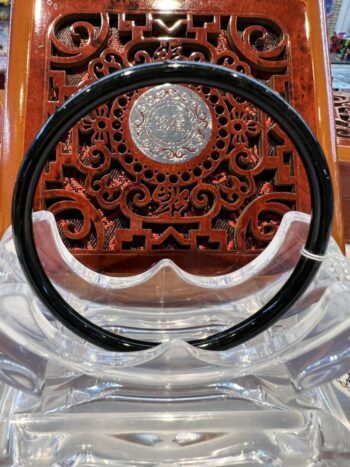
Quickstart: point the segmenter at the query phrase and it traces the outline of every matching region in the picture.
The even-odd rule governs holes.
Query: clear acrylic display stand
[[[0,244],[0,309],[1,317],[0,402],[1,406],[0,465],[17,466],[237,466],[347,466],[350,458],[350,425],[346,415],[346,398],[333,382],[350,368],[350,266],[332,239],[322,266],[308,291],[278,323],[245,344],[222,352],[211,352],[191,347],[186,340],[206,337],[236,324],[254,313],[282,287],[298,261],[309,229],[309,216],[296,212],[286,214],[277,235],[263,254],[242,269],[222,277],[197,277],[183,271],[167,259],[141,275],[121,278],[103,276],[84,267],[67,250],[60,239],[53,215],[47,212],[40,212],[33,215],[34,230],[39,256],[51,280],[67,301],[83,315],[104,328],[132,338],[162,342],[158,347],[143,352],[123,353],[106,351],[82,340],[59,323],[35,296],[25,279],[16,256],[11,229],[6,232]]]

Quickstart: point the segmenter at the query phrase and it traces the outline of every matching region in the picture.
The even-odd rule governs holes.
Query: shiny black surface
[[[86,340],[107,350],[122,351],[138,351],[155,347],[158,343],[139,341],[120,336],[100,328],[77,313],[58,293],[43,270],[35,247],[32,224],[32,206],[36,188],[42,170],[51,152],[66,132],[78,121],[96,107],[118,95],[143,87],[168,83],[184,83],[202,85],[216,88],[239,95],[248,100],[272,117],[288,135],[298,151],[306,169],[309,181],[312,200],[312,216],[309,233],[305,248],[316,255],[322,255],[326,252],[331,230],[333,211],[333,195],[330,175],[325,157],[316,139],[307,125],[296,111],[275,92],[253,79],[231,70],[213,64],[178,62],[162,62],[143,65],[123,70],[103,78],[72,97],[59,109],[52,116],[37,135],[25,156],[17,179],[13,201],[12,214],[16,250],[22,267],[29,282],[37,294],[54,315],[59,320],[68,328]],[[190,342],[194,346],[208,350],[224,350],[242,343],[264,331],[274,323],[303,295],[320,267],[320,262],[302,257],[291,276],[283,287],[269,303],[247,320],[225,331],[207,338]]]

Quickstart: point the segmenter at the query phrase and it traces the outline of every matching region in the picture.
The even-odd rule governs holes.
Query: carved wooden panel
[[[337,91],[338,92],[334,92],[334,104],[336,124],[336,128],[338,143],[341,146],[350,146],[350,93],[345,91],[341,92]]]
[[[284,214],[291,209],[307,210],[309,204],[306,178],[297,154],[285,134],[271,118],[237,96],[229,96],[215,89],[189,86],[207,105],[212,115],[213,129],[210,144],[196,157],[183,163],[175,153],[167,164],[157,162],[145,156],[135,144],[130,134],[129,117],[135,102],[147,89],[121,96],[93,111],[74,127],[58,147],[42,177],[37,196],[36,209],[47,209],[54,213],[63,241],[78,258],[90,266],[114,272],[126,272],[125,263],[128,257],[139,264],[136,270],[147,267],[160,257],[171,257],[191,271],[197,270],[199,254],[206,255],[203,265],[212,272],[228,268],[222,257],[231,255],[232,268],[242,265],[264,249],[274,236]],[[164,14],[157,12],[119,11],[109,13],[60,16],[51,27],[47,42],[47,86],[45,115],[49,115],[69,96],[102,76],[123,68],[147,62],[163,60],[196,60],[220,64],[245,73],[262,81],[290,100],[292,85],[292,61],[288,35],[268,16],[256,18],[248,15],[190,14]]]

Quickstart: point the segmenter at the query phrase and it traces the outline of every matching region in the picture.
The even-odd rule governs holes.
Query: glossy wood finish
[[[131,110],[145,89],[121,96],[95,110],[72,129],[43,176],[37,197],[36,209],[48,207],[55,215],[64,241],[72,251],[87,260],[99,253],[99,262],[139,255],[133,261],[144,269],[154,262],[153,255],[170,257],[183,267],[192,271],[193,253],[209,251],[217,256],[205,256],[208,270],[210,257],[218,272],[224,272],[219,266],[222,257],[229,254],[232,258],[247,258],[249,253],[259,253],[274,236],[283,214],[292,207],[302,211],[308,209],[305,174],[296,152],[279,126],[249,103],[207,87],[192,85],[192,89],[211,111],[213,130],[210,142],[200,154],[189,161],[181,162],[181,152],[167,154],[169,164],[159,163],[145,156],[134,144],[129,127]],[[288,100],[291,81],[291,56],[288,50],[287,37],[277,24],[265,18],[245,20],[235,16],[173,13],[166,15],[136,11],[123,14],[110,13],[99,17],[88,15],[83,23],[68,15],[55,23],[50,35],[50,53],[48,113],[52,112],[69,95],[113,71],[146,62],[168,60],[205,61],[225,65],[265,81]],[[178,132],[185,132],[182,121],[176,121]],[[125,270],[115,262],[114,270]],[[89,41],[89,35],[96,37],[95,43]],[[74,29],[76,44],[72,43]]]
[[[270,84],[283,94],[301,112],[320,139],[329,161],[334,179],[339,176],[335,158],[335,144],[327,111],[330,98],[326,80],[322,78],[327,70],[324,51],[320,50],[323,31],[320,21],[319,1],[293,1],[293,17],[290,16],[291,0],[279,1],[272,11],[270,1],[171,2],[172,8],[166,7],[167,1],[112,2],[97,0],[93,5],[80,0],[53,3],[49,7],[43,0],[25,4],[29,11],[32,7],[33,30],[30,55],[22,40],[17,55],[11,46],[11,65],[13,69],[17,56],[29,56],[22,82],[29,92],[22,91],[23,101],[10,103],[8,111],[20,108],[19,118],[25,118],[24,108],[31,117],[26,118],[24,139],[20,134],[22,126],[12,119],[10,133],[6,133],[6,151],[2,163],[6,165],[7,186],[11,185],[25,146],[27,146],[46,118],[65,97],[98,77],[119,67],[118,59],[129,61],[124,66],[137,63],[136,51],[142,59],[175,58],[180,54],[186,54],[182,45],[191,41],[191,53],[206,54],[208,37],[215,42],[215,55],[224,61],[226,52],[227,65],[239,67],[261,79],[270,79]],[[105,271],[125,270],[125,264],[132,263],[135,272],[135,257],[140,260],[143,254],[143,269],[162,254],[156,247],[167,248],[165,256],[171,256],[188,269],[188,264],[197,264],[193,272],[198,272],[197,258],[200,256],[209,273],[228,271],[224,265],[237,258],[237,267],[259,252],[271,238],[284,209],[295,208],[308,211],[308,190],[302,170],[294,153],[292,173],[287,154],[293,154],[287,141],[275,145],[275,150],[287,145],[274,174],[266,179],[267,171],[260,171],[260,184],[244,206],[247,207],[255,198],[263,202],[263,198],[276,192],[276,170],[284,174],[284,188],[277,188],[290,197],[293,192],[293,205],[279,202],[279,209],[273,213],[275,222],[269,224],[272,215],[258,219],[262,209],[251,208],[251,214],[247,217],[246,227],[256,218],[257,228],[249,240],[241,228],[237,230],[237,211],[219,218],[222,231],[212,232],[213,216],[208,227],[203,224],[198,230],[198,236],[186,246],[186,235],[175,228],[168,243],[160,228],[150,227],[151,239],[146,246],[143,240],[147,235],[144,226],[135,241],[135,224],[123,233],[125,249],[115,247],[115,243],[103,241],[96,250],[95,237],[87,240],[77,234],[77,230],[69,231],[70,217],[57,210],[63,201],[72,201],[72,193],[77,190],[77,175],[66,175],[69,180],[58,187],[65,188],[69,198],[60,198],[52,191],[39,187],[38,209],[48,206],[48,197],[56,196],[56,206],[54,209],[67,233],[62,234],[67,244],[86,265]],[[19,17],[15,4],[11,42],[16,41],[16,31],[30,31],[31,22]],[[335,236],[342,245],[342,219],[339,192],[336,192]],[[223,184],[223,192],[231,187],[225,184],[231,174],[225,169],[213,173],[212,183]],[[9,224],[9,189],[4,194],[3,227]],[[165,208],[168,215],[163,224],[172,226],[177,219],[169,218],[169,200],[177,201],[176,197],[166,193]],[[46,185],[55,181],[54,174],[62,170],[60,164],[52,165],[51,174],[44,176]],[[159,32],[168,38],[162,43],[153,35],[156,33],[144,30],[157,27]],[[105,52],[109,48],[116,52],[117,62],[110,64]],[[105,240],[110,219],[105,213],[102,222]],[[236,26],[230,29],[229,37],[224,32],[231,14],[231,20]],[[89,43],[89,24],[95,26],[94,39]],[[114,29],[118,21],[118,28],[122,33],[122,48]],[[127,47],[137,49],[132,57],[124,55]],[[99,115],[97,114],[88,123],[92,129]],[[172,181],[164,186],[164,190],[174,190]],[[137,30],[147,38],[137,41]],[[118,17],[116,13],[128,12],[128,17]],[[157,169],[153,166],[144,168],[144,173]],[[80,82],[74,81],[80,66]],[[281,172],[283,160],[289,172]],[[252,157],[254,146],[252,142],[248,150]],[[68,29],[77,21],[72,35]],[[11,146],[11,161],[6,157]],[[157,46],[145,45],[145,42],[157,43]],[[181,30],[187,27],[186,38]],[[90,139],[97,135],[90,130]],[[47,35],[47,25],[53,25]],[[10,83],[14,74],[10,68]],[[230,234],[230,222],[235,224]],[[135,31],[130,43],[131,29]],[[153,12],[153,19],[145,13]],[[169,9],[159,16],[160,10]],[[193,24],[189,26],[188,14]],[[260,154],[265,150],[259,145]],[[216,258],[207,262],[206,257]],[[55,175],[59,183],[61,175]],[[184,167],[181,174],[189,171]],[[19,140],[14,137],[19,132]]]
[[[333,113],[333,96],[331,72],[328,50],[328,34],[326,22],[325,4],[323,0],[305,0],[307,16],[306,17],[308,36],[312,59],[314,91],[315,101],[317,112],[317,123],[316,134],[324,151],[327,156],[329,165],[333,176],[335,195],[335,211],[333,233],[334,238],[337,240],[340,247],[345,253],[344,236],[344,220],[342,202],[342,197],[340,189],[340,178],[336,138],[334,126]]]
[[[7,86],[5,91],[6,95],[6,105],[4,111],[3,141],[0,165],[0,233],[2,234],[11,223],[11,209],[13,189],[18,170],[27,146],[24,135],[27,124],[26,119],[26,112],[28,101],[28,82],[30,74],[30,55],[33,23],[40,23],[39,17],[34,16],[35,0],[29,0],[25,2],[14,1],[11,20],[10,49]]]
[[[4,117],[5,97],[5,94],[3,90],[0,90],[0,156],[2,152],[2,139],[3,135]]]

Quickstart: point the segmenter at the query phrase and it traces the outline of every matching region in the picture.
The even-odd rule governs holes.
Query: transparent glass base
[[[156,349],[128,354],[104,351],[84,341],[65,329],[35,297],[22,274],[14,248],[11,230],[6,233],[0,244],[0,451],[0,465],[17,466],[85,466],[89,465],[140,466],[347,466],[350,455],[350,399],[335,380],[350,368],[350,266],[333,240],[320,270],[311,287],[285,317],[267,331],[245,344],[224,352],[211,352],[195,349],[185,342],[189,338],[204,337],[233,325],[258,310],[286,281],[300,255],[308,229],[309,217],[295,212],[286,215],[275,239],[264,253],[240,271],[214,278],[198,277],[185,273],[168,260],[164,260],[142,275],[125,278],[108,277],[92,272],[76,261],[62,245],[52,215],[42,212],[34,215],[34,228],[40,256],[54,284],[71,304],[97,324],[125,335],[162,342]]]
[[[128,414],[104,414],[103,418],[94,414],[35,417],[16,417],[13,424],[12,446],[15,465],[22,466],[89,466],[93,465],[134,466],[258,466],[347,466],[350,453],[349,434],[344,428],[337,425],[331,417],[314,411],[299,412],[291,410],[281,413],[277,410],[268,412],[246,411],[228,411],[183,412],[156,414],[151,412]],[[234,423],[238,415],[242,422]]]
[[[29,399],[14,389],[2,388],[10,400],[21,400],[23,414],[18,405],[17,412],[1,420],[1,465],[26,466],[86,466],[90,465],[133,466],[254,466],[347,466],[350,453],[349,425],[339,419],[339,415],[329,410],[328,404],[337,402],[331,385],[327,385],[300,398],[288,408],[279,408],[237,397],[233,394],[214,393],[210,396],[179,401],[168,399],[145,402],[126,397],[120,397],[116,388],[99,400],[72,407],[68,399],[74,397],[74,392],[66,386],[66,407],[61,411],[40,412],[32,399],[31,411]]]

